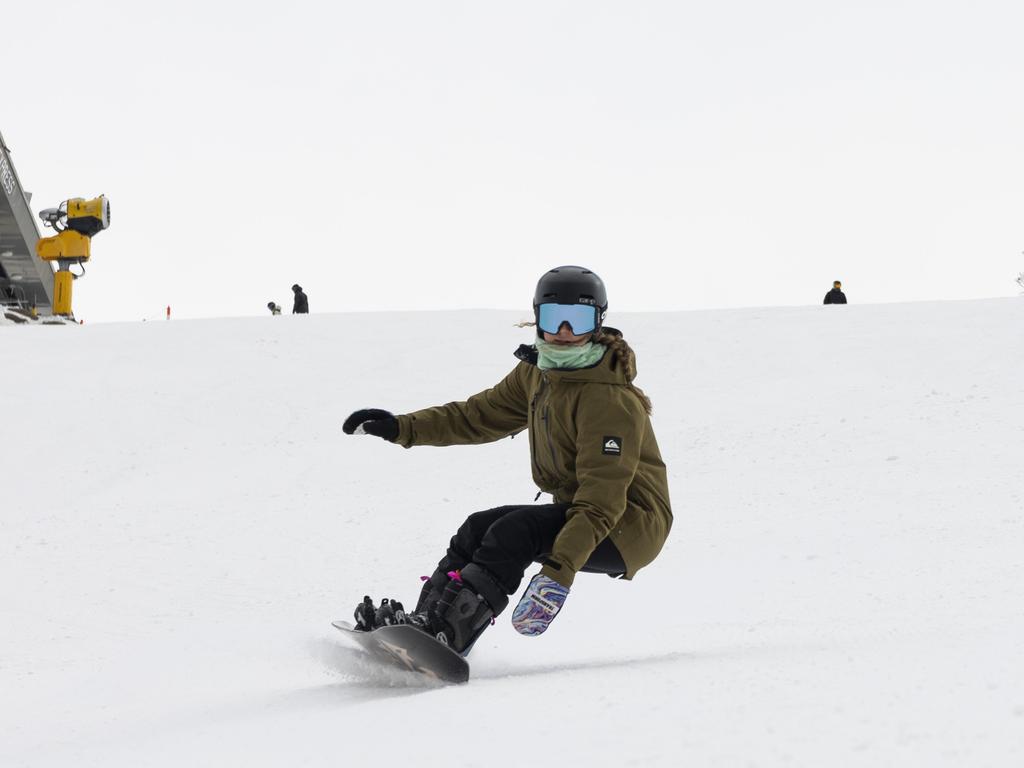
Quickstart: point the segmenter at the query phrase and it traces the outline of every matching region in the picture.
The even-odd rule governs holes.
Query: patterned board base
[[[380,661],[392,664],[424,675],[438,681],[449,683],[463,683],[469,680],[469,666],[465,658],[419,629],[408,625],[396,625],[383,627],[369,632],[355,630],[350,622],[339,620],[331,623],[347,637]]]

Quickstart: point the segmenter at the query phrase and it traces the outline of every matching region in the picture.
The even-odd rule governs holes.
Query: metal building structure
[[[0,195],[0,305],[19,306],[26,309],[34,307],[40,316],[52,314],[54,277],[52,267],[36,255],[36,245],[40,235],[29,205],[30,196],[25,192],[11,161],[8,148],[0,132],[0,186],[4,190]]]

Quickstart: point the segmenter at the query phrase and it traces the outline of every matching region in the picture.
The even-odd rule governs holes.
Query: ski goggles
[[[554,335],[558,333],[563,323],[568,323],[574,335],[580,336],[594,331],[597,326],[599,310],[594,305],[580,304],[565,304],[546,303],[536,306],[537,322],[540,329],[545,332]]]

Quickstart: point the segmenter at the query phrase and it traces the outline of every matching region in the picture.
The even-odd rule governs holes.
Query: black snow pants
[[[518,590],[526,569],[533,562],[542,562],[551,552],[555,539],[565,523],[569,504],[533,504],[504,506],[471,514],[452,538],[446,555],[438,564],[439,571],[445,572],[463,568],[471,562],[485,570],[509,596]],[[583,571],[618,576],[626,572],[623,558],[611,540],[606,538],[598,545],[583,567]]]

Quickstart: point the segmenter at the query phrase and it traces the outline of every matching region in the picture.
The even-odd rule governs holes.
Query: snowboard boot
[[[415,614],[426,613],[435,609],[450,579],[448,572],[439,568],[429,577],[421,577],[423,584],[417,604],[414,611]]]
[[[450,580],[439,599],[433,616],[435,628],[441,629],[435,636],[462,655],[467,655],[472,646],[480,635],[494,619],[508,605],[508,597],[489,573],[473,562],[461,570],[449,573]]]

